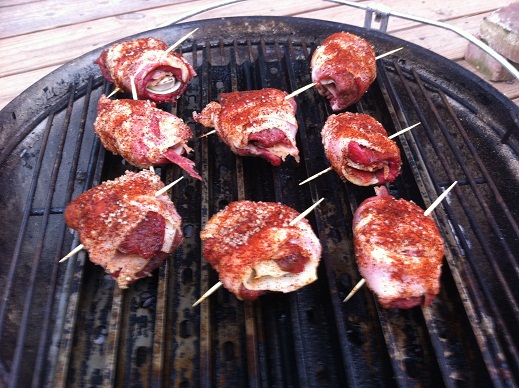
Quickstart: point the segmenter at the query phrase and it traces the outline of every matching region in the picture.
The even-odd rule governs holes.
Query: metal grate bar
[[[29,315],[33,301],[32,299],[36,285],[36,279],[41,258],[49,219],[49,214],[48,210],[51,206],[58,178],[58,174],[63,155],[63,151],[69,128],[71,114],[74,101],[74,89],[69,89],[69,102],[65,119],[62,129],[57,155],[53,168],[47,192],[45,211],[40,226],[38,244],[34,251],[34,255],[31,264],[31,270],[29,278],[29,284],[24,301],[24,304],[16,346],[16,350],[13,359],[11,371],[11,380],[10,385],[14,387],[18,384],[19,373],[22,361],[23,353],[25,348],[24,345],[28,327]]]
[[[42,373],[44,369],[45,358],[48,350],[48,337],[51,332],[50,328],[51,314],[54,309],[55,294],[57,289],[58,275],[58,267],[65,238],[66,227],[64,223],[56,245],[57,247],[52,267],[51,276],[49,280],[49,288],[46,306],[44,310],[43,321],[34,371],[32,382],[33,387],[38,387],[43,377]],[[93,77],[90,77],[86,87],[85,102],[81,116],[81,120],[76,137],[76,147],[73,154],[68,180],[65,203],[69,203],[71,199],[79,162],[79,157],[88,114],[88,110],[93,84]],[[46,211],[52,215],[52,207]]]
[[[426,131],[429,139],[429,143],[432,144],[436,151],[435,156],[441,163],[444,170],[448,173],[453,174],[448,162],[445,159],[443,154],[446,148],[442,148],[442,152],[438,149],[437,142],[432,135],[428,135],[430,131]],[[478,222],[472,212],[469,204],[465,201],[464,197],[458,195],[458,199],[462,205],[462,207],[469,216],[471,223],[475,228],[476,232],[479,231]],[[437,182],[439,180],[438,176],[434,178],[434,174],[429,167],[433,161],[428,160],[427,154],[424,150],[424,146],[417,140],[415,143],[424,162],[425,168],[429,170],[433,177],[433,180]],[[506,365],[502,366],[503,369],[498,368],[496,364],[500,364],[499,357],[498,355],[501,351],[499,345],[495,344],[489,348],[494,347],[496,353],[490,357],[495,357],[496,367],[495,369],[489,368],[491,370],[504,370],[504,375],[506,378],[508,368]],[[420,86],[421,91],[428,100],[428,95],[419,77],[415,75],[415,80]],[[479,279],[484,291],[488,296],[490,300],[492,299],[489,293],[488,287],[486,287],[481,275],[477,275]],[[461,242],[465,247],[465,252],[471,252],[471,249],[465,243],[462,232],[458,229],[458,236],[461,236]],[[444,204],[444,207],[449,215],[450,220],[457,220],[456,218],[450,209],[450,205]],[[420,115],[420,120],[423,120],[428,127],[432,121],[425,118],[425,113],[418,113]],[[486,246],[486,241],[482,233],[478,233],[481,241],[484,249]],[[403,84],[408,85],[404,76],[403,78],[402,72],[399,72],[400,78]],[[429,100],[429,107],[432,111],[436,111],[434,104]],[[413,104],[416,110],[419,111],[419,105],[415,100]],[[413,94],[408,86],[406,86],[407,92],[411,97]],[[511,294],[510,293],[508,301],[515,303]],[[494,304],[493,308],[495,313],[500,314],[499,311],[495,310],[496,306]],[[492,258],[492,253],[487,249],[487,254]],[[450,224],[456,226],[459,224],[455,221]],[[414,138],[416,138],[415,133],[408,136]],[[478,304],[482,302],[474,296],[474,300],[478,300]],[[437,120],[441,121],[438,114],[436,116]],[[469,283],[471,278],[467,279],[465,282]],[[493,377],[499,379],[499,374]],[[398,72],[398,67],[396,64],[395,67]],[[465,164],[460,162],[464,168]],[[476,275],[478,270],[475,267]],[[453,180],[452,175],[449,180]],[[456,147],[452,147],[454,151]],[[468,175],[470,180],[471,175]],[[470,257],[473,254],[469,253]]]

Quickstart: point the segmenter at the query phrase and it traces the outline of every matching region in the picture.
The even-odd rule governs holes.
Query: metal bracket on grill
[[[364,27],[370,29],[374,13],[376,21],[380,22],[380,26],[379,30],[386,33],[390,15],[400,18],[434,26],[451,31],[466,39],[490,55],[504,67],[519,81],[519,70],[512,65],[507,59],[486,44],[482,41],[476,38],[471,34],[458,27],[446,23],[410,15],[392,10],[388,7],[384,5],[376,3],[360,4],[355,2],[339,0],[326,0],[328,1],[358,8],[366,10]]]

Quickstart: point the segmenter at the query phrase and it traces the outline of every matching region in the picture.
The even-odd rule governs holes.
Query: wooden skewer
[[[221,281],[219,281],[214,285],[199,298],[192,306],[192,307],[196,307],[199,304],[209,296],[213,293],[220,287],[223,285]]]
[[[297,223],[307,215],[315,208],[324,200],[324,197],[323,197],[316,202],[298,216],[288,224],[291,226],[293,226]]]
[[[380,55],[375,58],[377,60],[382,58],[386,56],[388,56],[403,49],[402,47],[395,49]]]
[[[421,124],[421,122],[419,122],[409,127],[403,129],[393,134],[388,137],[390,139],[392,139],[412,129]]]
[[[347,302],[365,283],[366,281],[363,277],[357,284],[350,292],[347,297],[343,300],[343,302]]]
[[[290,95],[285,96],[285,100],[287,100],[291,98],[316,85],[316,83],[311,83],[298,89],[289,94]]]
[[[305,180],[299,183],[300,186],[318,177],[319,176],[324,174],[332,170],[332,169],[333,168],[329,167],[325,169],[318,173],[313,175]],[[404,133],[417,126],[421,124],[421,122],[420,122],[401,130],[398,132],[388,137],[390,139],[391,139]]]
[[[135,78],[132,74],[132,76],[130,76],[130,80],[131,86],[132,96],[134,100],[138,100],[137,92],[135,84]]]
[[[447,195],[457,183],[457,181],[454,181],[435,201],[430,205],[428,209],[424,211],[424,215],[427,216],[435,209],[438,205]]]
[[[109,98],[121,90],[119,87],[117,87],[106,97]]]
[[[61,259],[60,258],[59,263],[66,261],[69,258],[83,249],[84,249],[84,244],[80,244],[77,246],[70,252]],[[183,176],[172,182],[156,192],[154,196],[158,196],[162,194],[168,190],[185,177],[183,177]],[[153,167],[154,166],[150,166],[150,171]]]
[[[293,220],[289,223],[290,227],[294,225],[302,219],[308,214],[324,200],[324,198],[321,198]],[[214,285],[199,298],[192,306],[193,307],[197,306],[199,304],[218,289],[220,287],[224,284],[220,281]]]
[[[431,205],[428,209],[424,211],[424,215],[427,216],[432,212],[437,205],[441,202],[457,183],[457,181],[454,181]],[[365,279],[363,278],[362,278],[343,301],[344,302],[348,301],[365,283]]]
[[[318,177],[319,176],[324,174],[332,170],[332,169],[333,168],[329,167],[316,174],[299,183],[300,186]]]
[[[61,259],[59,260],[59,264],[60,263],[66,260],[83,249],[84,247],[84,245],[82,244],[77,245],[74,249]]]
[[[193,34],[199,29],[197,28],[195,29],[181,38],[166,50],[165,51],[166,54],[170,52],[176,48],[179,45]]]
[[[184,178],[182,175],[181,177],[167,185],[161,189],[156,192],[155,195],[156,196],[158,196],[164,193],[168,190],[175,185]]]
[[[213,131],[210,131],[204,134],[199,137],[200,138],[206,137],[214,133],[216,133],[216,130],[211,130]]]

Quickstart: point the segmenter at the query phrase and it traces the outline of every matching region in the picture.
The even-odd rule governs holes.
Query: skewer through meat
[[[316,83],[316,88],[320,94],[330,99],[331,108],[335,112],[342,110],[360,100],[363,95],[376,78],[376,60],[374,48],[364,39],[356,35],[344,32],[339,32],[333,34],[324,40],[321,45],[316,48],[311,59],[312,81]]]
[[[157,108],[154,103],[147,100],[133,100],[129,99],[113,100],[101,95],[98,105],[98,115],[94,124],[94,129],[100,138],[105,148],[115,154],[119,154],[132,165],[142,168],[146,168],[156,165],[161,165],[171,162],[178,165],[196,179],[202,179],[194,169],[194,162],[181,154],[192,151],[187,142],[192,136],[192,132],[189,126],[176,116]]]
[[[133,77],[138,98],[151,100],[157,102],[172,101],[179,98],[186,88],[190,79],[196,76],[196,72],[183,56],[174,52],[166,52],[168,45],[163,41],[153,38],[141,38],[133,40],[117,43],[102,51],[101,55],[94,63],[98,64],[106,80],[115,84],[117,88],[129,93],[133,90],[131,77]]]
[[[299,163],[299,152],[296,145],[296,136],[298,127],[295,115],[297,106],[294,98],[284,99],[288,94],[280,90],[271,88],[266,88],[261,90],[241,91],[221,94],[219,102],[211,102],[199,113],[193,112],[194,120],[206,127],[214,127],[217,135],[228,145],[235,154],[242,156],[259,156],[267,160],[274,166],[279,166],[289,154]]]
[[[401,164],[400,151],[396,143],[388,137],[386,130],[379,122],[369,115],[356,113],[345,112],[335,115],[330,115],[326,121],[321,133],[325,154],[329,161],[333,170],[337,172],[341,178],[360,186],[375,185],[393,181],[400,174]]]
[[[316,280],[316,273],[322,250],[320,242],[306,219],[290,224],[300,213],[283,204],[270,202],[256,202],[241,200],[232,203],[209,220],[200,235],[203,242],[203,255],[218,273],[222,284],[240,299],[253,300],[268,291],[292,292]]]
[[[403,199],[396,199],[388,193],[386,188],[382,186],[376,190],[378,195],[367,199],[358,207],[354,215],[353,223],[354,251],[360,273],[366,281],[367,286],[375,293],[381,306],[385,308],[410,308],[422,304],[426,307],[430,305],[440,289],[441,268],[444,254],[444,247],[441,235],[433,219],[424,215],[424,211],[417,205]]]
[[[107,181],[77,196],[67,207],[64,214],[65,220],[68,226],[78,231],[80,241],[88,252],[91,261],[103,267],[117,282],[120,288],[126,288],[138,279],[148,276],[166,260],[170,253],[174,252],[182,241],[181,219],[168,195],[155,195],[164,185],[157,175],[148,170],[143,170],[138,173],[127,171],[125,175],[112,181]]]

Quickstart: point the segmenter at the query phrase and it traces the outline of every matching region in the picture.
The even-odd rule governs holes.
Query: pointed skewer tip
[[[346,302],[354,296],[361,287],[365,284],[366,281],[363,277],[350,292],[347,297],[342,301],[345,302]]]
[[[172,45],[166,50],[165,51],[166,54],[172,51],[173,50],[184,41],[197,31],[200,28],[197,28],[185,35]]]
[[[70,252],[61,259],[60,258],[59,263],[61,263],[65,261],[69,258],[71,257],[83,249],[84,249],[84,245],[82,244],[80,244],[77,246]]]
[[[181,176],[181,177],[165,186],[161,189],[156,192],[155,195],[155,196],[159,196],[161,195],[174,186],[184,178],[184,176]]]
[[[220,287],[224,284],[220,281],[214,285],[199,298],[192,306],[192,307],[196,307],[199,304],[209,296],[213,293]]]
[[[402,47],[395,49],[382,54],[381,54],[375,58],[377,60],[382,58],[386,56],[388,56],[399,51],[403,49],[403,47]]]
[[[432,212],[441,202],[448,194],[457,183],[457,181],[454,181],[435,201],[430,205],[428,209],[424,211],[424,216],[429,216]]]
[[[199,137],[200,138],[206,137],[212,134],[216,133],[216,130],[211,130],[213,131],[210,131],[204,134]]]
[[[288,100],[293,97],[301,93],[306,90],[311,88],[317,84],[314,82],[300,88],[285,96],[285,100]]]

